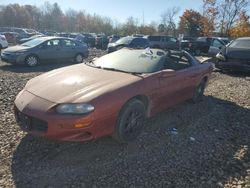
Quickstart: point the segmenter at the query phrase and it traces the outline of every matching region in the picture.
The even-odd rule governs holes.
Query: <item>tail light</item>
[[[189,43],[188,46],[190,49],[192,47],[192,43]]]

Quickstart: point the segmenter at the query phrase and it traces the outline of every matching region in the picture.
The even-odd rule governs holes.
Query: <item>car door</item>
[[[160,76],[159,81],[160,88],[159,91],[159,97],[160,101],[159,105],[161,109],[163,109],[174,105],[187,99],[192,98],[196,85],[195,77],[196,73],[196,69],[193,65],[192,60],[188,58],[185,54],[181,54],[177,55],[171,55],[170,57],[166,58],[165,66],[165,70],[171,70],[175,72],[169,76]]]
[[[147,40],[143,38],[136,38],[132,40],[129,46],[129,47],[136,48],[145,48],[149,46],[149,44]]]
[[[75,56],[77,52],[77,46],[76,42],[69,39],[61,39],[61,49],[62,55],[61,53],[61,58],[65,60],[73,59]]]
[[[219,53],[221,49],[224,45],[224,43],[218,39],[213,39],[209,48],[208,55],[213,56],[214,56],[218,53]]]
[[[178,49],[178,40],[176,38],[167,36],[165,38],[165,48],[168,49]]]
[[[38,54],[40,59],[42,60],[55,61],[59,59],[60,59],[61,55],[60,44],[60,40],[58,39],[53,39],[46,41],[42,44],[39,47]]]

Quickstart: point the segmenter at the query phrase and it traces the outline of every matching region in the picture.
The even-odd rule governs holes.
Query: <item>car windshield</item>
[[[162,68],[163,64],[164,55],[164,52],[160,53],[158,51],[145,49],[146,50],[139,50],[123,49],[103,56],[92,62],[93,66],[99,68],[111,70],[115,71],[119,71],[131,73],[150,73],[158,71]]]
[[[36,38],[34,39],[22,44],[22,46],[24,46],[33,47],[38,45],[44,42],[46,40],[42,38]]]
[[[26,29],[24,30],[28,33],[34,33],[36,31],[31,29],[30,29]]]
[[[238,39],[234,40],[232,43],[231,42],[229,46],[233,48],[250,48],[250,39]]]
[[[134,38],[130,37],[124,37],[116,41],[116,44],[129,44],[132,40]]]

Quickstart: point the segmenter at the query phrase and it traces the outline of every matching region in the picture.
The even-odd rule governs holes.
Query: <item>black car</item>
[[[15,64],[25,64],[29,66],[35,66],[40,63],[47,61],[53,62],[56,61],[73,61],[77,63],[81,63],[84,58],[88,56],[88,48],[86,44],[68,38],[60,37],[40,37],[27,42],[20,45],[10,47],[2,51],[1,56],[2,61]]]
[[[195,55],[197,55],[206,54],[210,56],[214,56],[220,51],[222,47],[226,45],[222,40],[217,37],[199,37],[194,41],[190,41],[189,43],[189,47],[188,51]]]
[[[221,69],[226,70],[243,71],[250,72],[250,37],[245,37],[243,38],[239,38],[233,41],[226,46],[222,48],[222,49],[216,56],[217,60],[215,64],[215,67]]]
[[[94,47],[95,45],[95,37],[89,33],[83,33],[81,34],[85,37],[85,41],[84,42],[90,47]]]
[[[97,35],[95,39],[95,46],[97,49],[101,49],[105,50],[106,49],[109,42],[109,40],[107,36],[105,35],[99,34],[101,35]]]
[[[148,39],[140,37],[136,37],[128,36],[129,37],[124,37],[118,40],[114,43],[109,43],[107,48],[107,52],[109,53],[120,49],[124,47],[127,47],[136,49],[141,48],[145,48],[149,47],[149,43]]]
[[[179,48],[179,42],[177,38],[170,36],[163,36],[155,35],[151,35],[146,37],[149,41],[149,43],[151,48],[155,48],[167,50],[175,50]]]

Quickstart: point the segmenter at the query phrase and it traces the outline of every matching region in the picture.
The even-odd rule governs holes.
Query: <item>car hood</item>
[[[108,47],[115,47],[116,45],[116,43],[108,43]]]
[[[248,59],[249,61],[250,57],[250,49],[238,48],[237,48],[226,47],[222,49],[223,54],[227,56],[227,58],[234,59]]]
[[[18,45],[15,46],[11,47],[10,47],[4,50],[4,52],[13,52],[22,51],[30,49],[30,47]]]
[[[91,67],[82,63],[82,64],[75,65],[63,68],[57,69],[41,75],[32,79],[26,84],[25,89],[26,90],[35,95],[42,98],[55,103],[69,103],[86,102],[90,101],[99,96],[103,94],[108,93],[142,79],[141,77],[125,73],[99,69],[97,68]]]

